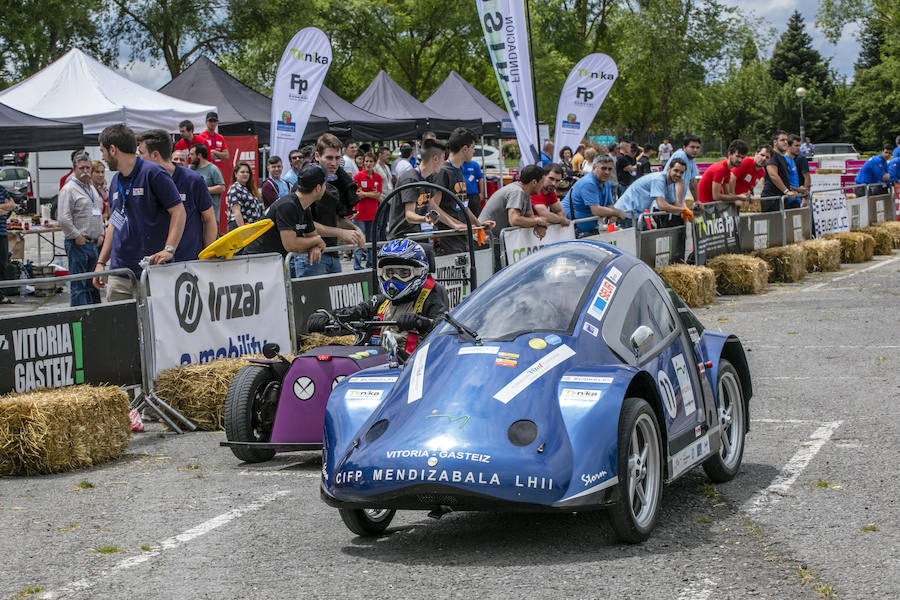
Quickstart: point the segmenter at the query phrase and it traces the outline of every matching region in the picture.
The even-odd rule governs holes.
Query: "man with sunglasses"
[[[292,187],[297,182],[299,173],[303,167],[311,161],[315,150],[313,146],[308,145],[296,150],[289,152],[289,168],[286,174],[282,174],[282,180]]]
[[[335,314],[343,320],[365,320],[396,321],[397,325],[386,326],[381,330],[368,333],[364,344],[379,344],[383,336],[390,334],[396,338],[400,359],[405,360],[416,348],[422,338],[432,331],[438,319],[448,308],[448,299],[445,289],[430,275],[428,258],[423,247],[415,241],[403,238],[394,240],[382,247],[377,256],[378,265],[377,269],[381,290],[377,295],[355,306],[337,310]],[[308,318],[307,327],[309,332],[324,332],[331,318],[323,312],[315,312]]]

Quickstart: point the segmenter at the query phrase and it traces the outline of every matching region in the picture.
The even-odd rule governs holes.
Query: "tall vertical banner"
[[[271,127],[270,142],[270,155],[285,158],[289,152],[299,147],[301,139],[329,67],[332,61],[332,49],[327,37],[319,28],[307,27],[300,31],[291,39],[280,61],[273,89],[270,122]]]
[[[539,141],[537,137],[535,107],[531,76],[527,21],[524,0],[475,0],[487,44],[505,106],[510,116],[522,156],[522,165],[540,164]]]
[[[616,79],[618,75],[617,67],[613,59],[603,53],[595,53],[582,58],[571,71],[564,84],[559,101],[556,120],[555,143],[555,158],[559,159],[562,148],[567,146],[573,150],[579,145]]]

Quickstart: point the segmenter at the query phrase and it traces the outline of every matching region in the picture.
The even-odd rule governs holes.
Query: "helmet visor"
[[[378,268],[378,276],[383,281],[387,281],[392,280],[406,283],[420,276],[424,272],[424,267],[415,267],[403,265],[389,265]]]

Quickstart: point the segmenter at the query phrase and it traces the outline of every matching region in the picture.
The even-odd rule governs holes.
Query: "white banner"
[[[534,233],[533,228],[506,228],[501,232],[501,236],[505,250],[507,264],[510,265],[539,250],[545,246],[557,242],[575,239],[574,225],[570,224],[567,228],[557,224],[553,224],[547,227],[546,235],[542,238],[538,238]]]
[[[454,279],[458,281],[447,281],[442,284],[448,296],[449,309],[453,308],[466,298],[472,290],[468,280],[469,276],[468,261],[470,254],[466,253],[435,256],[435,263],[436,271],[433,276],[437,279]],[[481,286],[493,274],[493,252],[489,249],[476,249],[475,254],[476,276],[476,285]]]
[[[521,153],[523,165],[540,164],[540,142],[537,138],[536,118],[531,77],[527,22],[524,0],[476,0],[479,16],[504,103],[512,121]]]
[[[561,149],[567,146],[574,150],[581,142],[618,75],[617,67],[613,59],[603,53],[595,53],[582,58],[571,71],[562,89],[557,111],[555,139],[555,160],[559,160]]]
[[[817,238],[829,233],[850,232],[850,221],[846,199],[843,193],[839,191],[825,193],[813,194],[812,203],[814,230]]]
[[[277,342],[283,351],[290,352],[291,344],[283,263],[280,255],[272,254],[217,261],[195,261],[174,263],[148,268],[148,278],[152,295],[150,307],[154,362],[154,378],[161,370],[185,364],[205,363],[220,358],[232,358],[261,352],[264,343]]]
[[[270,156],[280,156],[285,162],[290,151],[298,148],[304,131],[327,72],[332,60],[332,49],[327,36],[320,30],[314,27],[307,27],[297,33],[288,44],[279,64],[273,89],[270,122]]]
[[[628,228],[626,229],[619,229],[614,232],[602,232],[598,234],[584,237],[580,239],[596,241],[615,246],[628,253],[634,256],[638,256],[637,247],[636,236],[634,228]]]

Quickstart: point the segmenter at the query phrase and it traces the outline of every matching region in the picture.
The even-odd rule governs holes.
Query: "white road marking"
[[[55,591],[46,592],[37,597],[45,600],[53,600],[64,597],[70,594],[88,589],[97,584],[99,580],[149,561],[165,551],[174,549],[194,539],[202,536],[250,512],[256,511],[280,497],[291,492],[285,490],[269,494],[252,503],[245,506],[233,509],[206,521],[180,534],[162,541],[149,551],[125,559],[109,569],[100,572],[95,575],[78,580]]]
[[[717,586],[717,580],[705,576],[701,581],[696,582],[685,589],[678,595],[677,600],[708,600]]]
[[[824,349],[826,348],[843,349],[900,349],[900,345],[827,345],[823,344],[809,345],[779,345],[757,344],[745,341],[744,345],[753,349],[773,348],[782,349]]]
[[[801,290],[803,292],[809,292],[842,280],[855,276],[855,275],[873,270],[900,260],[900,256],[895,257],[884,260],[879,260],[876,264],[842,275],[836,277],[827,282],[824,282],[812,285]]]
[[[268,470],[264,471],[243,471],[239,472],[240,475],[249,476],[290,476],[297,477],[320,478],[322,473],[318,472],[288,471],[279,470],[277,471],[271,471]]]
[[[847,380],[870,379],[879,379],[888,376],[890,373],[884,373],[880,375],[859,375],[837,376],[822,375],[814,376],[757,376],[752,379],[756,380],[818,380]]]
[[[783,468],[780,473],[768,487],[756,493],[745,503],[743,507],[747,514],[753,514],[776,503],[780,498],[793,484],[802,472],[842,423],[842,421],[835,421],[822,424],[818,429],[813,432],[808,443],[799,448]]]

